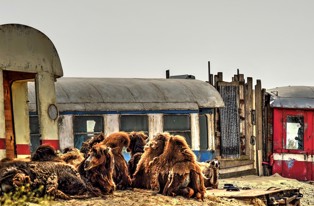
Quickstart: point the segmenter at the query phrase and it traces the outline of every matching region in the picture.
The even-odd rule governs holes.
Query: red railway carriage
[[[270,98],[270,108],[272,108],[273,141],[272,158],[273,161],[272,166],[272,174],[277,173],[285,177],[293,178],[305,181],[310,180],[314,180],[314,119],[314,87],[304,86],[290,86],[286,87],[281,87],[269,90]]]

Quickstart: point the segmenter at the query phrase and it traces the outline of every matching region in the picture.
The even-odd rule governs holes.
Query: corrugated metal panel
[[[272,89],[267,90],[267,92],[271,97],[270,106],[274,108],[298,108],[313,109],[314,107],[314,87],[308,86],[287,86],[285,87],[279,87]]]
[[[60,111],[106,111],[141,110],[197,110],[200,108],[215,108],[224,106],[223,100],[218,92],[214,87],[207,83],[199,80],[183,79],[149,79],[127,78],[60,78],[56,83],[56,91],[58,107]],[[34,84],[29,84],[29,91],[30,111],[34,110],[35,97]]]
[[[239,124],[240,120],[239,121],[238,105],[237,101],[239,92],[238,93],[239,86],[230,86],[222,85],[224,86],[219,86],[219,90],[222,97],[225,103],[225,107],[219,110],[220,117],[221,137],[221,153],[223,157],[230,158],[236,158],[240,156],[240,139],[239,128],[240,128]]]

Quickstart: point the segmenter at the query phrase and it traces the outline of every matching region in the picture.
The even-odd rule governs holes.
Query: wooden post
[[[4,102],[5,122],[5,136],[6,142],[5,140],[6,150],[6,157],[11,158],[15,158],[15,149],[14,145],[15,139],[14,132],[13,117],[12,110],[13,110],[11,102],[11,88],[9,80],[7,79],[5,75],[4,74],[5,77],[3,82],[4,94]]]
[[[170,70],[166,70],[166,79],[169,79],[170,75]]]
[[[246,155],[246,148],[245,133],[246,129],[245,118],[245,98],[244,75],[239,73],[235,76],[238,82],[239,93],[238,106],[240,121],[240,155]]]
[[[0,70],[0,100],[1,98],[0,105],[0,157],[1,159],[6,157],[6,126],[5,109],[5,90],[4,88],[5,84],[4,79],[4,75],[2,70]]]
[[[252,78],[250,77],[247,78],[247,82],[245,85],[245,124],[246,130],[245,134],[246,140],[246,155],[248,155],[249,159],[252,160],[253,160],[253,145],[250,144],[250,141],[253,134],[252,119],[253,93],[252,82]]]
[[[257,82],[255,86],[255,101],[256,119],[256,150],[258,151],[263,149],[262,140],[262,114],[262,95],[261,80],[257,80]],[[257,167],[258,171],[257,171],[260,176],[263,175],[262,164],[262,162],[258,161],[263,157],[259,157],[259,156],[263,154],[261,152],[257,152],[258,157],[257,157],[258,162],[257,163]]]
[[[213,75],[211,74],[210,61],[208,61],[208,80],[209,84],[213,85]]]
[[[215,122],[214,126],[215,126],[215,145],[215,156],[218,158],[220,158],[221,155],[220,148],[221,141],[220,140],[221,136],[220,131],[219,111],[219,109],[215,108],[215,117],[214,115]],[[217,75],[214,76],[214,84],[215,88],[219,91],[219,82],[222,82],[223,80],[223,74],[222,72],[218,72]]]
[[[218,81],[223,81],[223,73],[221,72],[219,72],[217,73],[218,77]]]

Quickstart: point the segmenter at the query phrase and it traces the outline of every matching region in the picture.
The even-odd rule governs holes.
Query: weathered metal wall
[[[71,115],[63,115],[59,117],[59,137],[60,147],[61,151],[68,147],[74,147],[74,143],[73,126],[73,116]]]
[[[108,115],[104,115],[104,125],[105,123],[104,128],[105,128],[104,130],[104,134],[107,135],[108,135],[114,132],[118,132],[119,130],[120,125],[119,116],[118,114],[106,114]]]
[[[219,85],[219,91],[225,103],[225,107],[220,109],[221,135],[221,156],[225,158],[238,158],[240,155],[240,133],[239,135],[240,126],[239,122],[238,101],[239,87],[232,85]]]
[[[191,115],[190,113],[191,123],[191,140],[192,138],[191,144],[192,142],[191,149],[194,150],[199,150],[200,148],[200,136],[199,119],[199,114],[197,113],[192,113]]]
[[[149,137],[153,137],[155,134],[163,132],[163,115],[161,114],[148,114],[149,126]]]

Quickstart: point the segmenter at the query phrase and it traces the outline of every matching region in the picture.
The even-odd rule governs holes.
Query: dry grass
[[[70,206],[143,206],[205,206],[217,206],[248,205],[261,206],[265,204],[259,199],[253,199],[249,201],[242,201],[231,198],[221,198],[216,196],[208,189],[204,201],[199,201],[195,199],[187,199],[179,196],[173,197],[153,194],[151,190],[133,189],[134,190],[116,191],[112,195],[108,195],[106,199],[97,198],[93,198],[82,200],[76,200],[76,199],[65,201],[62,200],[46,202],[31,203],[28,205],[43,205]],[[314,200],[313,196],[314,192],[314,185],[309,183],[299,181],[292,179],[284,178],[278,175],[274,175],[268,177],[246,176],[235,178],[221,179],[219,188],[222,188],[225,183],[231,183],[239,187],[249,187],[253,189],[266,189],[270,187],[278,187],[283,189],[287,188],[301,188],[301,192],[304,196],[301,200],[301,205],[310,206],[314,205]]]

